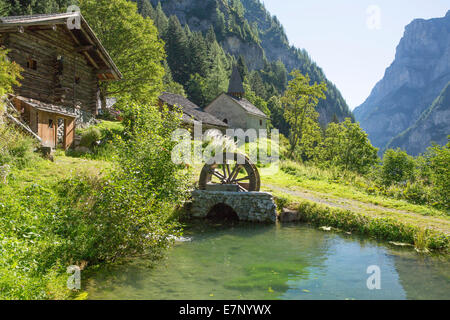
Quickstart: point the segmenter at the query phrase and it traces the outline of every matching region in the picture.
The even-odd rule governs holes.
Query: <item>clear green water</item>
[[[124,265],[99,271],[83,280],[90,299],[291,299],[297,300],[310,299],[450,299],[450,261],[446,257],[420,255],[410,248],[406,249],[353,236],[321,231],[304,225],[258,225],[240,224],[232,227],[197,225],[188,230],[184,236],[192,237],[192,241],[177,243],[168,253],[165,259],[152,268],[145,259],[136,259]],[[367,267],[377,265],[381,270],[381,290],[368,290],[366,283],[368,278]]]

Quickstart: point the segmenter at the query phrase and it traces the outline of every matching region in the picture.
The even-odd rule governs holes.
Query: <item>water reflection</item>
[[[191,227],[185,236],[192,238],[190,242],[176,243],[164,259],[152,268],[147,259],[135,259],[124,265],[97,271],[85,284],[91,299],[315,299],[422,299],[431,298],[446,299],[450,298],[448,259],[432,257],[423,258],[410,249],[400,249],[362,238],[320,231],[304,225],[265,225],[239,224],[232,226],[198,224]],[[381,290],[369,290],[365,284],[369,275],[365,272],[370,265],[378,265],[381,270]]]

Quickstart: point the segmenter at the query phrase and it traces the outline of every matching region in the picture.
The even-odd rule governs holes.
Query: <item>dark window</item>
[[[28,59],[27,62],[27,67],[28,69],[37,70],[37,61],[32,59]]]
[[[263,122],[264,121],[260,120],[260,126],[264,125],[263,124]]]
[[[49,119],[49,123],[48,121],[49,125],[49,128],[53,128],[53,119]]]
[[[228,120],[226,119],[225,119],[222,121],[226,124],[228,124]]]

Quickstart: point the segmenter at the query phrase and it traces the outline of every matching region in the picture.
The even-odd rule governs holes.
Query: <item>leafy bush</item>
[[[172,130],[178,126],[178,116],[152,106],[139,107],[132,105],[136,115],[132,133],[127,127],[126,140],[119,139],[117,149],[119,156],[114,170],[102,178],[94,178],[82,175],[60,180],[49,180],[46,184],[34,183],[21,190],[21,184],[0,185],[0,275],[0,299],[62,299],[71,297],[71,292],[65,288],[67,277],[64,269],[69,265],[89,265],[112,261],[144,252],[154,257],[158,257],[169,242],[168,234],[177,234],[179,229],[174,210],[181,206],[186,197],[188,179],[186,173],[171,161],[171,151],[174,143],[171,139]]]
[[[7,125],[6,122],[0,123],[0,166],[6,164],[13,165],[17,167],[22,168],[28,165],[31,161],[38,156],[34,154],[34,150],[36,146],[36,141],[31,138],[24,135],[15,128],[15,127]]]
[[[442,233],[433,231],[428,229],[424,230],[409,224],[401,222],[391,218],[373,218],[346,210],[337,208],[331,208],[306,201],[304,201],[298,205],[298,210],[302,215],[303,221],[311,223],[318,226],[331,226],[342,230],[355,232],[388,241],[398,241],[418,245],[421,249],[426,248],[438,250],[448,251],[450,244],[450,237]]]
[[[80,143],[80,147],[81,146],[89,148],[92,147],[95,143],[101,139],[101,133],[99,129],[95,127],[89,127],[89,128],[83,131]]]
[[[439,205],[447,210],[450,210],[450,135],[449,138],[449,142],[444,146],[434,145],[428,149],[425,157],[428,161],[429,167],[431,172],[430,176],[433,186],[433,191],[436,195],[438,199]]]
[[[391,149],[388,149],[383,156],[383,160],[380,173],[382,181],[385,185],[389,186],[395,183],[402,184],[406,184],[408,180],[412,180],[414,177],[414,169],[415,167],[414,158],[408,155],[406,152],[399,149],[395,150]]]
[[[362,174],[366,174],[378,161],[377,153],[378,149],[372,146],[367,135],[357,123],[353,123],[349,117],[343,123],[330,123],[327,128],[325,134],[325,138],[320,146],[318,151],[319,165],[324,165],[330,167],[335,166]]]

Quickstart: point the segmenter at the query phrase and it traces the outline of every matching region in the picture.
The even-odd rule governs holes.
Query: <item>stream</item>
[[[450,299],[450,260],[447,256],[418,254],[412,247],[400,247],[387,243],[348,234],[322,231],[307,225],[291,224],[263,225],[242,223],[232,226],[216,225],[200,222],[185,229],[185,241],[176,243],[167,253],[165,258],[152,267],[144,258],[137,258],[125,264],[99,270],[83,280],[84,288],[89,294],[89,299],[149,299],[153,300],[178,299],[226,300],[233,299],[271,299],[292,300],[327,299]],[[378,266],[380,273],[380,289],[368,289],[367,280],[372,274],[367,273],[368,266]]]

